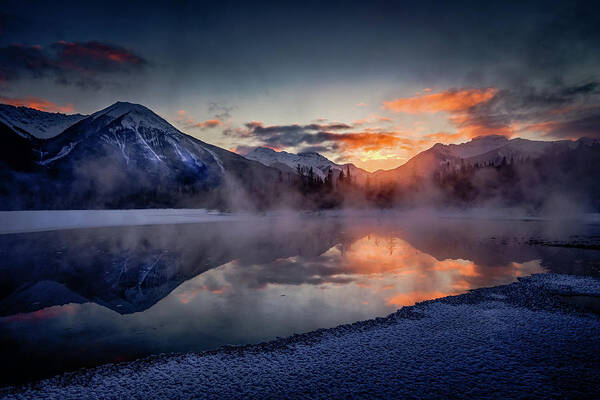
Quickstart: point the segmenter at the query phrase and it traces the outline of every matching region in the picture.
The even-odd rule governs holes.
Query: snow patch
[[[64,157],[70,153],[76,146],[79,142],[79,141],[75,142],[72,142],[67,145],[62,147],[58,154],[51,158],[37,162],[41,165],[46,165],[52,162]]]

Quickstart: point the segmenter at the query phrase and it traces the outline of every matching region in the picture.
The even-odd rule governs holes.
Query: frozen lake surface
[[[242,215],[223,214],[218,212],[201,209],[145,209],[143,210],[80,210],[22,211],[0,211],[0,234],[26,232],[44,231],[66,229],[117,226],[127,226],[190,223],[227,220],[243,218]]]
[[[436,218],[395,214],[292,214],[263,217],[247,215],[222,215],[199,210],[152,210],[144,211],[63,211],[41,212],[29,212],[29,218],[16,219],[0,238],[0,348],[4,359],[2,375],[5,384],[42,377],[84,366],[131,360],[153,354],[211,350],[227,344],[248,344],[391,314],[399,308],[420,301],[464,293],[472,289],[508,284],[522,277],[541,272],[587,275],[598,275],[600,258],[600,226],[579,221]],[[129,220],[134,226],[123,225]]]

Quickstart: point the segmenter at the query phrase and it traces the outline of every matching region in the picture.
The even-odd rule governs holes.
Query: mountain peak
[[[498,135],[487,135],[485,136],[479,136],[472,138],[469,142],[458,144],[450,144],[446,145],[438,143],[431,148],[436,151],[449,156],[461,158],[467,158],[486,153],[497,148],[504,146],[510,142],[509,139],[504,136]]]
[[[151,110],[142,105],[128,102],[119,101],[106,108],[99,111],[91,115],[95,119],[100,116],[106,116],[114,118],[117,118],[126,114],[131,113],[155,115]]]
[[[94,122],[100,121],[101,125],[105,126],[109,124],[116,123],[122,126],[137,129],[141,127],[152,129],[166,133],[170,133],[179,132],[176,128],[171,125],[165,120],[148,108],[142,105],[128,102],[119,101],[106,108],[95,113],[90,116],[90,120]]]

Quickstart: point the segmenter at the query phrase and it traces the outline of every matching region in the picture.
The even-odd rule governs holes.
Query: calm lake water
[[[561,222],[382,216],[330,217],[305,215],[292,218],[249,218],[243,221],[220,221],[186,224],[77,229],[0,235],[0,351],[2,355],[2,380],[3,384],[43,377],[85,366],[129,360],[153,354],[214,349],[222,345],[252,343],[385,315],[403,306],[427,299],[462,293],[470,289],[511,283],[521,276],[544,272],[598,274],[600,251],[588,245],[600,242],[599,225]],[[563,247],[567,243],[581,248]]]

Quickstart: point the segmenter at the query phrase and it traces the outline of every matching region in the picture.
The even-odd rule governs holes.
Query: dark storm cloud
[[[569,138],[573,139],[583,136],[600,137],[600,83],[593,81],[581,84],[569,86],[558,85],[554,87],[538,88],[530,86],[501,90],[490,100],[469,108],[466,112],[454,116],[449,119],[460,129],[469,129],[477,134],[502,134],[517,136],[525,130],[536,131],[549,138]]]
[[[82,86],[99,87],[103,81],[101,75],[109,73],[139,71],[147,65],[147,61],[141,57],[124,48],[96,41],[92,41],[83,43],[59,41],[54,43],[47,47],[37,45],[29,46],[14,44],[0,48],[0,76],[3,80],[8,81],[24,78],[50,78],[65,84],[76,84]]]
[[[318,124],[300,125],[296,124],[288,125],[277,125],[265,126],[259,122],[251,122],[246,124],[246,130],[228,131],[224,133],[232,136],[245,137],[250,137],[260,140],[262,143],[280,148],[287,147],[294,147],[302,144],[315,145],[330,141],[336,141],[343,135],[328,131],[330,130],[347,130],[353,127],[350,125],[338,123],[334,124]]]
[[[538,129],[543,132],[544,136],[555,139],[574,139],[582,137],[600,138],[600,106],[598,106],[587,116],[581,118],[577,118],[561,121],[552,121],[539,124]]]
[[[390,148],[409,144],[410,140],[400,136],[402,132],[389,131],[355,130],[348,132],[354,126],[346,124],[338,123],[333,124],[283,125],[264,126],[261,122],[254,121],[246,124],[246,129],[230,129],[223,132],[225,135],[258,141],[263,146],[280,149],[302,146],[307,150],[320,152],[342,150],[353,150],[374,151],[384,148]],[[337,131],[320,130],[320,129],[332,129]]]
[[[565,2],[551,3],[549,11],[555,8],[551,18],[535,26],[531,35],[522,34],[527,44],[522,53],[524,64],[528,67],[525,71],[535,76],[545,76],[550,84],[554,81],[560,83],[569,82],[571,74],[575,73],[579,70],[586,72],[586,68],[596,68],[600,59],[600,55],[597,50],[597,45],[600,41],[600,15],[598,8],[598,2],[586,1]]]
[[[283,125],[263,126],[262,123],[251,122],[246,124],[247,129],[252,130],[253,134],[260,136],[269,136],[275,134],[288,134],[286,133],[299,134],[317,131],[332,131],[353,129],[352,125],[340,123],[326,124],[316,124],[300,125],[296,124],[288,125]]]
[[[92,86],[102,81],[100,76],[121,71],[137,71],[147,64],[139,54],[153,61],[145,85],[131,95],[147,96],[148,88],[156,89],[151,95],[165,102],[180,97],[210,97],[217,93],[226,101],[251,102],[259,94],[269,96],[275,93],[298,104],[300,110],[310,108],[312,88],[358,87],[369,94],[387,98],[402,97],[426,87],[441,91],[454,87],[467,88],[494,87],[499,93],[488,110],[475,110],[464,119],[455,119],[455,124],[477,124],[486,129],[504,129],[528,115],[536,122],[544,122],[544,108],[566,103],[563,98],[594,94],[598,87],[577,83],[599,81],[600,2],[586,1],[535,0],[529,1],[428,1],[410,2],[370,1],[318,2],[309,0],[301,2],[145,2],[139,1],[67,2],[59,8],[52,2],[38,2],[35,7],[21,0],[5,0],[2,7],[5,23],[0,39],[0,79],[9,80],[19,77],[51,77],[60,82]],[[272,141],[296,142],[306,134],[343,132],[333,127],[286,126],[261,132]],[[230,109],[216,107],[211,113],[219,120],[229,120]],[[56,45],[36,49],[31,46],[11,47],[11,43],[44,44],[52,42]],[[102,43],[118,43],[133,51],[111,46],[116,52],[101,47]],[[73,46],[55,44],[63,37],[74,38]],[[73,103],[88,101],[84,92],[79,99],[68,99]],[[130,78],[113,76],[115,82]],[[525,110],[518,110],[516,105],[525,105]],[[364,99],[349,99],[354,103]]]
[[[298,152],[301,153],[321,153],[331,151],[331,148],[324,146],[306,146],[308,147],[304,147]]]

